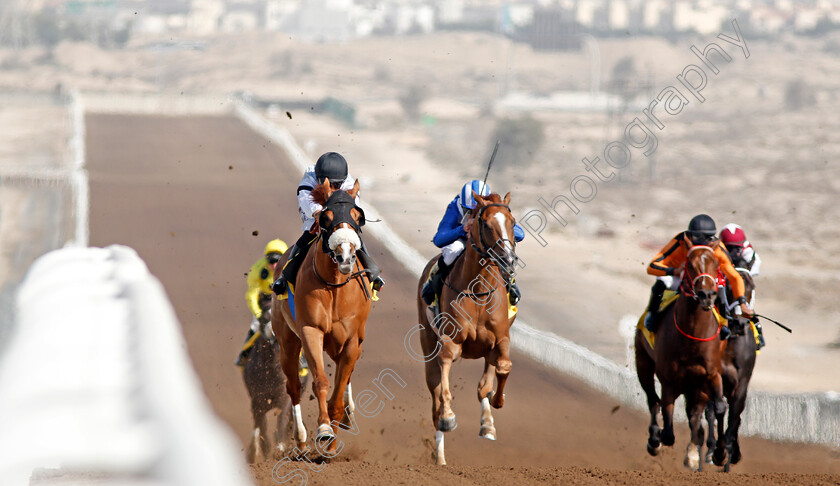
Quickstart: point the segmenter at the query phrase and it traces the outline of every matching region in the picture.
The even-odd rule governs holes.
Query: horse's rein
[[[369,269],[362,269],[350,274],[345,281],[338,283],[331,283],[324,279],[318,272],[315,261],[315,257],[312,258],[313,264],[313,272],[319,281],[323,284],[335,288],[342,287],[359,276],[371,273]],[[361,284],[366,296],[369,301],[371,297],[366,286],[362,280]],[[357,268],[361,265],[357,259],[355,263]]]
[[[475,222],[478,226],[479,238],[479,242],[486,249],[482,250],[477,245],[470,234],[468,238],[471,246],[482,259],[488,259],[499,268],[499,263],[489,251],[495,248],[500,242],[511,241],[506,238],[499,238],[491,247],[484,241],[484,237],[481,225],[486,224],[481,218],[484,211],[490,207],[502,207],[511,212],[510,207],[504,204],[496,203],[492,203],[481,208],[475,218]],[[470,297],[485,297],[491,295],[496,289],[494,288],[489,291],[477,293],[473,292],[469,293],[457,289],[449,283],[447,278],[443,284],[458,294]],[[505,279],[500,267],[499,272],[502,281],[507,285],[509,284]]]
[[[707,273],[701,273],[697,275],[688,283],[688,279],[683,279],[680,287],[685,295],[697,300],[697,295],[694,289],[696,288],[697,281],[705,277],[711,279],[716,286],[719,286],[723,278],[720,268],[718,266],[717,273],[717,278]],[[711,247],[704,245],[697,245],[690,248],[685,258],[689,257],[694,250],[706,250],[711,252],[714,257],[714,251]],[[684,273],[687,277],[691,277],[691,273],[688,265],[688,261],[686,258],[686,262],[684,265]]]
[[[478,247],[470,234],[469,237],[469,241],[474,250],[483,258],[490,258],[490,260],[498,266],[495,258],[490,254],[490,250],[498,246],[500,242],[507,242],[511,243],[511,247],[515,248],[515,243],[505,237],[500,238],[493,243],[493,245],[488,245],[484,239],[484,235],[481,226],[486,224],[482,218],[482,215],[485,210],[490,207],[502,207],[508,210],[508,212],[512,214],[510,207],[504,204],[496,203],[492,203],[481,208],[476,216],[475,220],[478,225],[479,241],[484,248],[483,250]]]

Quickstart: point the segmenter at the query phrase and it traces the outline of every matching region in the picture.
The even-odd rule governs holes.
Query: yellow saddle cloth
[[[655,340],[655,335],[645,328],[644,321],[648,310],[646,306],[645,310],[640,317],[637,323],[637,327],[642,333],[652,350],[654,348]],[[663,295],[662,301],[659,308],[659,312],[663,313],[668,307],[674,303],[679,295],[676,291],[666,290]],[[721,326],[727,326],[727,320],[719,314],[716,308],[713,309],[714,314]],[[757,331],[752,323],[751,324],[757,341]]]

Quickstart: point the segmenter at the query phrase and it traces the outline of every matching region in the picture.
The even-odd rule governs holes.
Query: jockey
[[[748,308],[744,294],[744,284],[741,277],[735,269],[722,245],[717,239],[717,233],[714,221],[711,217],[705,214],[701,214],[694,217],[689,223],[688,230],[678,234],[663,248],[651,262],[647,269],[648,274],[657,276],[656,281],[652,287],[648,310],[644,323],[645,327],[652,332],[656,331],[659,308],[665,289],[679,290],[684,265],[687,259],[689,248],[696,245],[703,245],[710,246],[713,250],[721,271],[724,273],[732,288],[733,295],[739,304],[742,314],[748,317],[752,315],[752,311]],[[721,330],[721,339],[725,340],[729,334],[729,330],[725,325]]]
[[[720,239],[727,251],[734,265],[738,268],[743,268],[749,271],[749,274],[754,277],[759,275],[761,260],[759,256],[747,239],[744,231],[738,224],[730,223],[723,228],[720,233]],[[758,350],[766,345],[763,335],[762,328],[756,317],[753,321],[759,334],[759,339]],[[751,303],[754,307],[754,294]]]
[[[295,282],[297,273],[311,245],[318,237],[311,231],[317,227],[317,213],[322,210],[322,206],[312,200],[311,192],[317,185],[321,184],[328,178],[333,189],[348,191],[352,190],[356,180],[349,175],[347,162],[343,156],[335,152],[328,152],[319,157],[315,165],[308,167],[297,189],[300,216],[303,223],[302,227],[303,233],[291,249],[291,253],[280,277],[272,284],[272,289],[278,296],[286,293],[289,282]],[[362,248],[355,250],[362,266],[370,272],[369,276],[373,284],[373,289],[377,291],[383,287],[385,282],[380,275],[380,270],[362,243]],[[356,203],[360,202],[357,194]]]
[[[252,266],[247,277],[248,288],[245,295],[247,306],[254,316],[242,350],[236,362],[236,366],[242,366],[253,345],[252,337],[260,331],[260,327],[268,322],[270,318],[269,311],[271,300],[271,290],[270,286],[273,281],[274,271],[282,255],[288,248],[285,242],[279,239],[274,239],[267,244],[264,251],[264,256],[255,262]]]
[[[470,211],[477,205],[472,192],[485,197],[491,193],[489,187],[481,181],[473,180],[464,185],[459,193],[449,204],[433,239],[433,243],[440,248],[442,256],[431,270],[429,277],[422,290],[422,296],[427,305],[432,305],[436,296],[439,296],[444,282],[453,263],[466,247],[468,235],[468,225],[470,221]],[[515,281],[511,281],[509,292],[509,303],[514,306],[521,298],[521,294]],[[514,229],[514,240],[518,242],[524,240],[524,230],[516,223]]]
[[[758,275],[761,263],[761,259],[747,239],[744,231],[738,224],[730,223],[723,228],[720,233],[720,239],[730,256],[733,263],[743,262],[745,268],[749,271],[750,275],[754,277]]]

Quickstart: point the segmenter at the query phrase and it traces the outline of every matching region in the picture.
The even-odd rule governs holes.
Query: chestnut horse
[[[723,416],[726,410],[726,403],[723,398],[720,327],[714,312],[714,306],[721,277],[713,248],[702,245],[696,245],[689,249],[683,272],[680,294],[675,303],[664,312],[655,339],[655,349],[652,350],[639,329],[636,333],[635,340],[636,369],[639,381],[646,394],[651,417],[647,450],[652,455],[657,455],[662,445],[672,446],[675,441],[673,426],[673,409],[676,398],[683,394],[692,438],[686,450],[684,464],[693,471],[702,468],[700,451],[704,438],[702,423],[703,413],[708,401],[713,400],[714,412],[718,422],[718,434],[723,435]],[[717,444],[713,457],[715,464],[722,465],[725,460],[726,451],[722,442]],[[661,401],[654,388],[654,374],[660,383],[662,394]],[[656,418],[661,406],[663,429],[659,428]]]
[[[745,408],[749,383],[753,372],[756,360],[756,340],[749,321],[741,317],[736,317],[730,321],[731,336],[727,341],[722,360],[724,393],[729,406],[726,432],[722,438],[726,447],[728,460],[724,463],[724,471],[728,472],[731,464],[736,464],[742,459],[738,437],[738,433],[741,422],[741,415]],[[754,305],[755,284],[748,270],[744,268],[746,262],[732,261],[744,282],[745,294],[750,306]],[[715,416],[711,407],[706,407],[706,418],[710,428],[707,443],[706,463],[712,462],[710,451],[716,447],[716,438],[714,432]],[[729,285],[726,285],[726,302],[731,303],[735,302]]]
[[[286,391],[291,398],[294,434],[298,449],[303,452],[306,448],[306,433],[300,408],[301,386],[298,374],[298,355],[302,347],[313,377],[313,392],[317,399],[319,408],[316,447],[319,453],[336,450],[335,434],[339,423],[352,423],[354,407],[350,379],[365,336],[365,326],[371,307],[370,284],[354,253],[361,247],[360,226],[364,224],[364,212],[353,202],[359,190],[358,180],[351,191],[332,190],[328,179],[311,193],[315,201],[323,206],[319,218],[319,241],[313,243],[303,261],[294,286],[295,315],[292,316],[288,299],[272,301],[272,325],[280,345],[282,366],[286,379]],[[323,357],[324,350],[336,364],[335,381],[332,396],[327,400],[329,385]],[[274,277],[279,277],[283,265],[278,265]],[[345,416],[345,400],[348,404]]]
[[[445,465],[443,433],[457,428],[456,417],[451,407],[450,372],[452,362],[460,358],[473,359],[483,358],[485,362],[484,372],[478,384],[477,397],[482,406],[480,437],[496,440],[496,432],[490,407],[501,408],[504,403],[504,388],[511,368],[509,331],[515,318],[508,315],[507,283],[511,280],[517,259],[514,250],[515,243],[513,235],[514,219],[509,208],[510,192],[503,199],[495,193],[485,197],[473,193],[477,204],[471,213],[473,218],[469,234],[469,244],[453,266],[439,299],[439,314],[434,316],[421,297],[422,288],[436,259],[432,259],[425,267],[420,280],[417,297],[422,348],[426,359],[425,366],[426,383],[432,396],[432,418],[436,428],[436,464]],[[497,382],[495,392],[492,387],[494,374]]]

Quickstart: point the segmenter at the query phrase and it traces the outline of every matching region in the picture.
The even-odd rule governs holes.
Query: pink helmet
[[[746,240],[745,234],[742,228],[736,224],[730,223],[725,226],[721,231],[720,235],[720,239],[723,244],[729,246],[735,245],[742,246]]]

